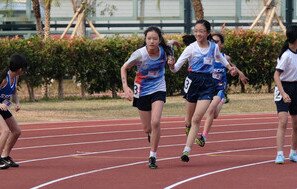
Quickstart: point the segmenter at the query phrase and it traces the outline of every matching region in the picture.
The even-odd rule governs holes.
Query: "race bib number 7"
[[[184,92],[187,93],[188,93],[188,91],[192,82],[192,80],[187,77],[185,80],[184,87]]]
[[[140,92],[140,84],[136,83],[134,83],[134,96],[135,98],[139,98]]]
[[[275,86],[274,95],[274,101],[279,101],[283,98],[282,97],[279,91],[277,86]]]

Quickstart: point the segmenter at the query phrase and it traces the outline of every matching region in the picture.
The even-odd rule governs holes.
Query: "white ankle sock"
[[[191,148],[187,146],[186,145],[183,151],[184,152],[190,152],[191,150]]]
[[[283,151],[277,151],[277,155],[281,155],[284,156]]]
[[[156,158],[157,157],[157,153],[152,151],[150,151],[150,156],[148,157],[155,157]]]
[[[296,150],[291,149],[290,152],[290,154],[296,154]]]

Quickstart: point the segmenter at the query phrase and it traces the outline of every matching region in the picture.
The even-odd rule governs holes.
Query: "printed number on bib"
[[[222,78],[222,74],[220,73],[215,73],[215,71],[212,75],[213,78],[219,80],[223,79]]]
[[[187,93],[188,93],[188,91],[190,87],[192,80],[187,77],[185,80],[184,87],[184,92]]]
[[[275,86],[274,95],[274,101],[279,101],[283,98],[282,97],[279,91],[277,86]]]
[[[139,95],[140,91],[140,84],[136,83],[134,83],[134,96],[135,98],[139,98],[139,97],[140,93]]]
[[[10,107],[12,103],[7,99],[6,99],[1,103],[6,104],[7,107]]]
[[[206,57],[205,56],[204,61],[203,63],[207,65],[212,65],[212,58],[210,57]]]

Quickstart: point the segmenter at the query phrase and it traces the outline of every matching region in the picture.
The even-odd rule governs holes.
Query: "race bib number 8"
[[[136,83],[134,83],[134,96],[135,98],[139,98],[140,92],[140,84]]]
[[[184,87],[184,92],[187,93],[188,93],[188,91],[192,82],[192,80],[187,77],[185,80]]]
[[[279,91],[277,86],[275,86],[274,95],[274,101],[279,101],[283,98],[282,97]]]

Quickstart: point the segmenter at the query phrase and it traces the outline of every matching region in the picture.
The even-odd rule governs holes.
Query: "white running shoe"
[[[297,162],[297,153],[291,153],[289,156],[289,160],[293,162]]]
[[[285,157],[282,155],[277,155],[275,161],[276,164],[284,164],[285,161]]]

